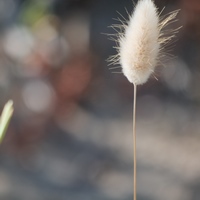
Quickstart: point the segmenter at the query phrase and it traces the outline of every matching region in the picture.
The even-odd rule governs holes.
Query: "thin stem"
[[[133,196],[134,196],[133,200],[136,200],[137,198],[137,186],[136,171],[136,165],[137,167],[136,162],[136,100],[137,86],[138,85],[134,84],[134,91],[133,106],[133,165],[134,163],[133,170]]]

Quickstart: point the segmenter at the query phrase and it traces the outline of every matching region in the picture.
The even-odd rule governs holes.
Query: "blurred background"
[[[115,20],[123,16],[127,19],[133,8],[133,0],[0,0],[0,102],[1,110],[8,99],[13,99],[15,110],[8,132],[0,148],[0,199],[5,200],[122,200],[132,200],[132,174],[133,169],[132,146],[132,113],[133,87],[120,72],[120,68],[110,70],[106,58],[116,53],[114,47],[115,43],[106,35],[116,33],[109,25],[120,23]],[[148,83],[138,88],[137,113],[137,149],[138,171],[138,200],[200,200],[200,194],[200,58],[200,0],[154,0],[160,11],[165,7],[162,15],[177,9],[181,9],[178,17],[178,21],[170,25],[169,29],[173,29],[183,26],[173,43],[167,49],[173,56],[163,62],[163,66],[159,66]]]

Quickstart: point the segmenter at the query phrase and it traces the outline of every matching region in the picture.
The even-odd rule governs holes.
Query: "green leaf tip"
[[[13,101],[11,100],[9,100],[5,105],[2,112],[0,119],[0,143],[1,143],[4,137],[6,132],[11,118],[14,110],[13,105]]]

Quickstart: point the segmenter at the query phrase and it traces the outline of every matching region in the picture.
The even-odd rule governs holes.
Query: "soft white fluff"
[[[119,46],[119,58],[123,73],[131,83],[138,85],[138,84],[142,84],[146,82],[156,66],[160,47],[159,38],[160,31],[159,24],[159,18],[158,14],[157,9],[152,0],[140,0],[136,6],[134,11],[130,18],[130,20],[125,30],[124,35],[120,37]]]

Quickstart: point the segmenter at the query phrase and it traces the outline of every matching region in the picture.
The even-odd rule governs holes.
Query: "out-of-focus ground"
[[[2,109],[6,101],[10,98],[14,100],[15,111],[7,135],[0,148],[0,199],[7,200],[124,200],[132,200],[133,157],[132,152],[132,110],[133,88],[122,74],[116,74],[111,72],[120,72],[120,68],[110,70],[106,61],[108,56],[116,53],[113,47],[115,43],[107,38],[107,34],[113,34],[114,30],[108,27],[114,23],[119,23],[115,19],[125,17],[133,10],[132,0],[50,0],[0,0],[0,104]],[[173,43],[166,50],[172,54],[169,59],[163,60],[164,66],[159,66],[148,83],[138,88],[137,111],[137,122],[138,200],[200,200],[200,194],[200,51],[200,2],[196,0],[155,0],[160,12],[165,5],[163,14],[181,8],[177,21],[167,28],[172,29],[183,26]]]

